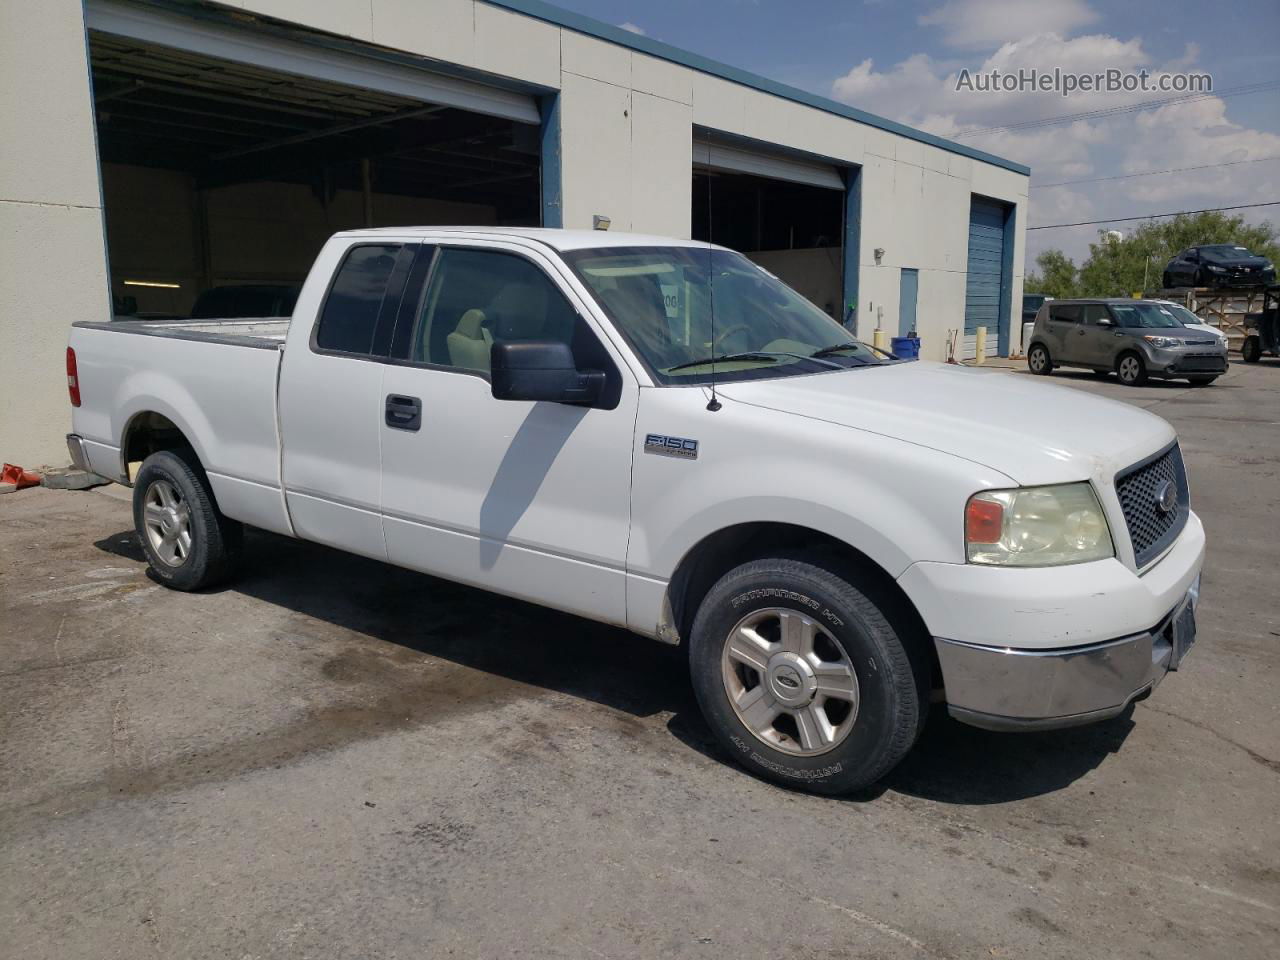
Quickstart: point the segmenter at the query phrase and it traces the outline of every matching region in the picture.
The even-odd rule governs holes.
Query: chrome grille
[[[1142,568],[1161,553],[1178,535],[1187,521],[1189,500],[1185,467],[1177,443],[1118,474],[1115,483],[1138,568]],[[1166,482],[1173,482],[1176,492],[1176,503],[1173,509],[1166,512],[1159,507],[1160,494]]]

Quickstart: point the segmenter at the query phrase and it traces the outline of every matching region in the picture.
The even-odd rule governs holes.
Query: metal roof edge
[[[957,154],[1028,176],[1031,170],[1028,166],[949,140],[832,100],[711,59],[563,8],[542,0],[479,0],[485,3],[531,17],[773,95]]]

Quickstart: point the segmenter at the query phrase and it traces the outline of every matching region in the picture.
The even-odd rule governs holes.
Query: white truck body
[[[327,242],[301,292],[292,320],[78,323],[71,332],[82,404],[74,409],[73,455],[98,474],[130,483],[131,434],[141,424],[170,423],[195,450],[223,514],[238,521],[534,602],[675,643],[688,628],[680,595],[691,556],[727,531],[763,523],[833,539],[861,554],[897,583],[937,644],[938,678],[955,716],[988,727],[1058,726],[1112,715],[1152,688],[1179,657],[1167,648],[1171,618],[1195,599],[1205,540],[1199,519],[1186,508],[1176,536],[1140,564],[1115,483],[1134,464],[1177,453],[1175,433],[1165,421],[1137,408],[1004,374],[922,362],[719,382],[717,411],[706,378],[690,385],[661,384],[566,258],[573,250],[662,246],[707,250],[707,244],[591,232],[441,228],[341,232]],[[551,279],[615,365],[620,388],[612,407],[494,399],[487,375],[389,356],[355,356],[317,349],[314,329],[339,264],[354,246],[375,244],[500,251],[526,259]],[[966,561],[965,509],[975,492],[1075,482],[1090,483],[1106,517],[1115,552],[1107,559],[1044,567],[992,567]],[[409,431],[389,425],[388,401],[396,396],[420,401],[420,426]],[[696,442],[696,457],[663,455],[653,437]]]

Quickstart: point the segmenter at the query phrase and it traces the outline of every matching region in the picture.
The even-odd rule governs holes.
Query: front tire
[[[134,525],[154,577],[165,586],[182,591],[193,591],[217,584],[233,575],[240,559],[243,537],[242,525],[224,516],[218,509],[204,471],[191,450],[160,451],[146,458],[135,480],[133,501]]]
[[[1203,387],[1211,384],[1218,378],[1215,376],[1210,376],[1208,377],[1201,377],[1187,378],[1190,385],[1194,387]]]
[[[1148,379],[1148,374],[1143,358],[1135,352],[1130,351],[1121,354],[1116,360],[1116,371],[1121,384],[1128,386],[1140,386],[1146,383]]]
[[[1255,363],[1259,362],[1262,353],[1261,348],[1261,338],[1257,335],[1250,335],[1245,338],[1241,346],[1241,351],[1242,359],[1247,363]]]
[[[715,584],[700,605],[691,631],[690,662],[693,685],[701,710],[722,747],[747,769],[773,782],[827,794],[845,793],[875,783],[898,763],[914,743],[927,707],[927,684],[920,681],[896,629],[866,592],[827,569],[797,559],[766,559],[738,566]]]
[[[1166,270],[1162,275],[1162,289],[1173,289],[1172,277]]]
[[[1052,372],[1053,366],[1048,350],[1041,343],[1032,345],[1028,352],[1028,365],[1031,372],[1037,375],[1048,375]]]

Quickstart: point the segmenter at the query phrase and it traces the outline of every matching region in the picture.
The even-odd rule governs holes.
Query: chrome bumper
[[[1027,650],[985,646],[935,638],[949,713],[957,720],[981,728],[1000,731],[1040,730],[1078,726],[1118,716],[1130,703],[1149,694],[1170,670],[1175,670],[1194,638],[1194,610],[1198,597],[1198,581],[1173,611],[1148,631],[1110,641],[1078,647],[1041,650]]]

